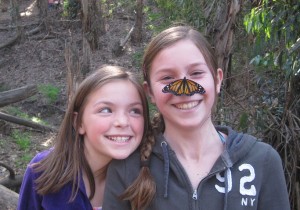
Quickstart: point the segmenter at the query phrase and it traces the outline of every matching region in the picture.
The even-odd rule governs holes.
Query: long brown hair
[[[84,171],[87,175],[91,189],[91,193],[88,199],[92,199],[95,193],[95,182],[93,174],[84,154],[84,143],[83,136],[78,133],[79,127],[81,123],[84,109],[86,105],[87,99],[92,92],[98,89],[105,84],[113,81],[114,80],[128,80],[135,86],[140,96],[142,102],[144,119],[144,131],[143,140],[147,134],[149,123],[149,113],[147,103],[147,99],[142,86],[139,81],[138,77],[132,73],[127,71],[123,68],[118,66],[103,66],[90,75],[81,83],[76,92],[68,107],[56,138],[55,144],[53,149],[46,158],[36,164],[33,165],[35,171],[42,173],[36,180],[37,188],[37,192],[42,195],[59,191],[66,183],[72,183],[72,193],[70,199],[70,201],[74,200],[79,188],[79,182],[82,171]],[[106,167],[101,170],[104,178],[106,173]],[[77,113],[75,118],[75,112]]]
[[[213,76],[215,84],[217,83],[217,63],[213,48],[202,34],[190,26],[174,26],[163,31],[153,38],[146,48],[143,58],[142,67],[143,65],[144,79],[148,84],[151,92],[151,83],[149,73],[151,70],[151,65],[157,54],[162,50],[182,40],[189,40],[193,42],[201,52]],[[161,114],[157,112],[152,121],[152,129],[141,148],[141,169],[138,177],[125,191],[121,197],[122,199],[130,201],[133,210],[140,210],[144,209],[150,204],[154,197],[156,190],[156,185],[150,171],[149,166],[150,157],[155,140],[154,138],[157,134],[163,132],[165,128],[164,120]],[[151,137],[151,134],[155,136]]]

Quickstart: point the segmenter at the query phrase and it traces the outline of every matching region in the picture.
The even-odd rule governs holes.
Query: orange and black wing
[[[185,78],[174,81],[167,85],[162,89],[162,92],[167,93],[171,93],[177,96],[184,95],[191,96],[195,94],[196,93],[204,94],[205,92],[204,88],[199,84],[191,80]]]

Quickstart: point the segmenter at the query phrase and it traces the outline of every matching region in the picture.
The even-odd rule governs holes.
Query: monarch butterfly
[[[184,95],[191,96],[195,94],[196,93],[204,94],[205,92],[204,88],[199,84],[191,80],[185,78],[174,81],[167,85],[162,89],[162,92],[167,93],[171,93],[177,96]]]

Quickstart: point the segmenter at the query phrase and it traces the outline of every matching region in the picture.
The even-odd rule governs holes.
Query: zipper
[[[198,196],[197,193],[197,189],[195,189],[193,193],[192,199],[193,198],[195,200],[197,200]]]
[[[196,201],[198,198],[198,189],[200,186],[203,181],[209,178],[222,171],[226,169],[226,167],[224,167],[224,168],[209,174],[205,177],[202,179],[197,188],[197,189],[195,189],[193,190],[192,199]]]

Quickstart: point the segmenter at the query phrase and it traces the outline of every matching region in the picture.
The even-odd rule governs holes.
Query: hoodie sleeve
[[[112,161],[112,162],[109,166],[107,173],[106,179],[105,190],[104,195],[103,210],[116,210],[120,209],[125,210],[131,210],[130,203],[127,201],[122,201],[119,197],[125,190],[127,188],[126,179],[127,172],[126,171],[126,165],[124,160],[122,161]]]
[[[282,165],[281,159],[277,151],[270,146],[265,157],[264,168],[264,173],[262,182],[262,186],[259,198],[258,209],[286,210],[290,210],[290,206],[286,183]]]

